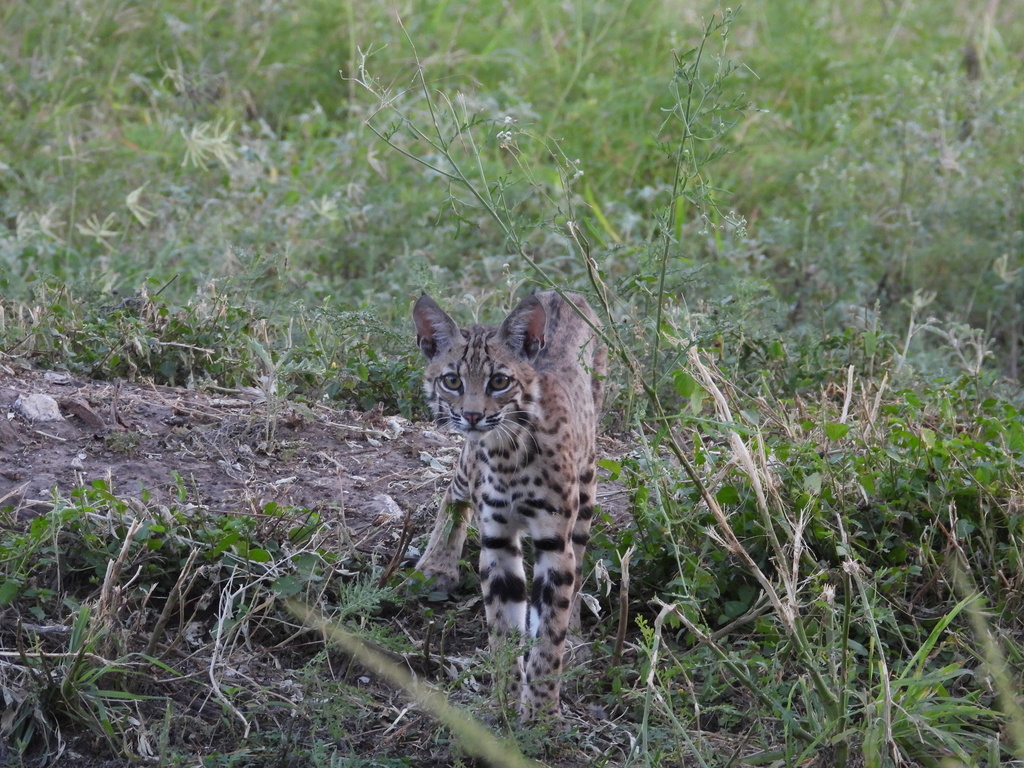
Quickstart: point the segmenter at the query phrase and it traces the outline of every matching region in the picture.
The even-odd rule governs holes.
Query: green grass
[[[588,290],[606,315],[614,361],[606,423],[629,447],[605,467],[627,487],[635,513],[624,529],[597,535],[591,552],[615,588],[593,636],[611,659],[622,593],[630,610],[625,660],[605,672],[594,700],[621,715],[636,737],[622,765],[814,764],[1021,765],[1024,749],[1016,691],[1021,685],[1020,611],[1024,434],[1020,377],[1024,279],[1023,12],[1013,3],[760,0],[733,11],[690,2],[331,3],[44,0],[0,8],[0,89],[7,103],[0,126],[0,356],[99,378],[142,378],[175,385],[279,385],[274,395],[423,414],[407,308],[421,290],[448,297],[464,316],[494,317],[524,285],[549,283]],[[4,532],[0,547],[7,574],[0,601],[43,618],[73,610],[76,631],[59,658],[69,684],[55,691],[45,649],[21,659],[25,685],[8,738],[60,741],[53,724],[74,720],[124,755],[130,715],[104,685],[134,675],[138,650],[103,647],[88,589],[40,594],[31,575],[68,568],[47,546],[57,534],[83,544],[81,572],[115,556],[87,525],[84,507],[122,508],[97,488],[24,531]],[[249,733],[226,704],[221,731],[258,755],[297,744],[327,765],[329,739],[291,733],[282,745]],[[151,550],[167,555],[169,593],[189,554],[183,543],[151,535]],[[372,707],[364,693],[342,687],[336,705],[343,723]],[[163,744],[165,764],[188,760],[180,745]],[[246,529],[273,563],[289,559]],[[330,728],[304,710],[311,735]],[[213,559],[230,550],[210,540]]]

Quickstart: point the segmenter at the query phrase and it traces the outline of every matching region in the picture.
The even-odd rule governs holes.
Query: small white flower
[[[110,249],[109,239],[115,237],[121,233],[112,227],[116,221],[116,214],[110,213],[101,223],[95,215],[89,217],[82,223],[76,225],[77,230],[82,234],[93,238],[107,248]]]
[[[318,201],[313,201],[311,204],[315,212],[332,222],[338,220],[337,204],[335,200],[325,195]]]
[[[828,607],[833,607],[835,603],[835,586],[831,584],[826,584],[822,590],[822,599]]]
[[[195,124],[187,134],[183,127],[180,132],[186,143],[186,152],[181,166],[192,164],[198,167],[205,167],[211,157],[221,164],[226,170],[230,170],[232,161],[237,160],[237,154],[234,147],[230,142],[230,136],[234,123],[230,123],[222,131],[220,118],[215,123],[203,122]]]
[[[18,240],[27,240],[40,232],[35,226],[35,222],[33,214],[18,211],[16,214],[15,221],[15,238]]]
[[[510,130],[508,131],[499,131],[496,137],[500,148],[508,150],[512,150],[516,149],[515,142],[515,133]]]
[[[149,223],[155,215],[154,212],[142,206],[140,202],[141,194],[148,182],[133,190],[126,196],[125,203],[131,213],[143,227],[147,227]]]
[[[51,205],[43,214],[36,214],[36,224],[40,232],[50,238],[59,242],[61,238],[57,230],[63,230],[65,224],[60,218],[57,212],[56,206]]]

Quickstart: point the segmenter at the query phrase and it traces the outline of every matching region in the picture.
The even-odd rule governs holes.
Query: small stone
[[[428,442],[441,445],[448,445],[453,443],[452,439],[432,430],[423,430],[422,435],[423,439]]]
[[[373,497],[373,502],[379,507],[380,512],[374,522],[379,525],[389,522],[394,523],[401,522],[405,515],[403,511],[392,497],[387,494],[380,494]]]
[[[72,397],[61,400],[65,409],[78,418],[89,428],[96,431],[101,431],[105,429],[105,424],[102,419],[90,406],[83,398],[77,397]]]
[[[54,398],[44,394],[31,394],[29,395],[20,395],[14,404],[14,412],[27,420],[33,422],[49,422],[64,421],[57,402]]]

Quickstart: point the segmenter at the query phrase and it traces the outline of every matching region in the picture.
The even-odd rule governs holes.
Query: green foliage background
[[[107,378],[145,378],[177,385],[252,386],[271,370],[284,398],[331,400],[423,416],[407,314],[411,300],[426,289],[462,318],[495,319],[525,285],[552,282],[601,296],[615,360],[606,425],[630,446],[603,466],[629,490],[634,516],[625,529],[596,538],[591,553],[616,584],[629,577],[635,663],[611,669],[602,705],[623,707],[640,736],[627,764],[730,764],[694,732],[748,733],[763,764],[1010,765],[1024,759],[1017,694],[1021,681],[1022,401],[1020,386],[1024,249],[1024,12],[1014,3],[759,0],[734,10],[687,0],[456,2],[43,0],[0,7],[0,357]],[[74,510],[126,509],[124,501],[102,488],[83,492],[26,532],[5,534],[0,554],[9,572],[0,600],[39,614],[76,610],[76,651],[88,648],[89,598],[31,592],[32,569],[62,567],[45,543],[59,534],[81,542],[90,568],[113,555]],[[292,595],[312,578],[267,541],[223,544],[238,524],[212,520],[208,557],[279,563]],[[111,694],[75,665],[81,687],[61,705],[117,743],[105,706],[84,706]],[[151,549],[181,563],[192,544],[153,533]],[[680,106],[699,116],[678,139]],[[608,619],[593,634],[614,636]],[[327,762],[324,743],[307,748]]]

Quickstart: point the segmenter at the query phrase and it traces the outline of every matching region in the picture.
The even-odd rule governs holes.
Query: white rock
[[[14,404],[14,412],[31,422],[48,422],[63,421],[64,419],[60,412],[57,401],[48,395],[38,394],[20,395]]]

